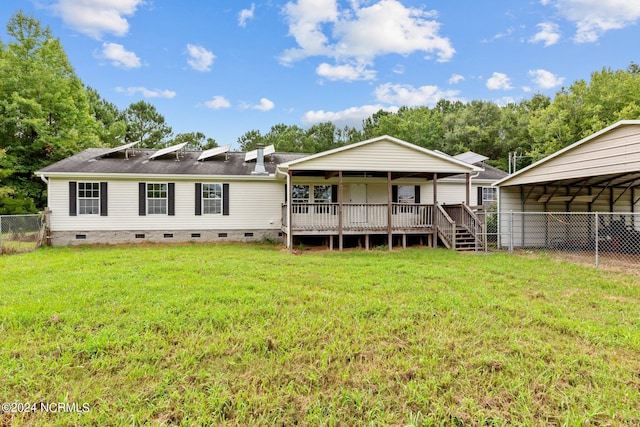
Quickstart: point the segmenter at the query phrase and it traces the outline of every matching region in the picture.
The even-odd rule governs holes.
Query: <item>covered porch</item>
[[[369,249],[371,240],[382,241],[391,249],[396,245],[406,246],[409,238],[431,247],[440,245],[453,249],[476,248],[479,242],[480,222],[469,208],[471,176],[481,168],[454,159],[444,154],[430,151],[390,137],[382,137],[279,165],[278,172],[286,181],[285,202],[282,206],[282,230],[287,245],[291,250],[296,239],[305,236],[323,237],[330,249],[343,249],[345,238],[357,237],[364,248]],[[463,173],[467,180],[457,188],[459,204],[439,204],[438,179]]]

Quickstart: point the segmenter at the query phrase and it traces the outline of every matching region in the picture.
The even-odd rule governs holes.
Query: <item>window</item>
[[[415,195],[415,186],[411,185],[412,186],[398,186],[398,203],[402,203],[411,204],[415,203],[416,198]]]
[[[293,203],[309,203],[310,195],[310,185],[292,185],[292,195]]]
[[[222,184],[211,184],[204,183],[202,186],[202,214],[222,214]]]
[[[482,187],[482,200],[478,202],[484,206],[487,207],[491,207],[497,200],[497,188],[495,187]]]
[[[100,215],[100,183],[96,182],[78,182],[78,215]]]
[[[293,213],[308,213],[308,207],[304,206],[296,206],[296,204],[303,203],[310,203],[310,185],[292,185],[292,209]]]
[[[146,193],[147,197],[146,204],[147,202],[147,214],[151,215],[158,214],[167,214],[168,196],[168,184],[164,183],[147,183],[147,189]]]
[[[314,185],[314,203],[332,203],[332,185]],[[330,213],[330,206],[316,206],[315,210],[317,214],[318,213]]]

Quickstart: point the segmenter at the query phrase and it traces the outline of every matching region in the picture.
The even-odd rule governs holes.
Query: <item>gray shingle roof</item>
[[[221,175],[235,176],[250,175],[255,168],[256,162],[244,162],[245,153],[237,152],[230,152],[227,161],[223,155],[202,161],[196,161],[202,151],[188,151],[182,154],[177,161],[175,152],[149,161],[149,157],[157,150],[136,150],[135,155],[125,159],[124,153],[113,154],[105,157],[99,157],[110,150],[101,148],[91,148],[39,170],[37,174],[45,175],[52,173],[113,174],[182,175]],[[300,153],[275,153],[265,157],[265,169],[271,174],[275,173],[275,169],[278,164],[298,159],[309,155]]]

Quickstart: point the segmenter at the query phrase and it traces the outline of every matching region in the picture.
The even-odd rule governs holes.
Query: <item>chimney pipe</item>
[[[254,170],[251,174],[258,175],[267,175],[268,173],[265,168],[264,163],[264,146],[260,145],[257,148],[257,152],[256,165]]]

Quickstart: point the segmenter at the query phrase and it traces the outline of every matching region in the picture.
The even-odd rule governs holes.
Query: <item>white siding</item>
[[[388,140],[381,140],[373,143],[355,147],[335,153],[300,162],[289,167],[290,170],[332,170],[355,171],[379,171],[412,172],[419,171],[461,173],[471,172],[471,166],[467,167],[396,143]]]
[[[272,179],[259,181],[222,181],[229,184],[229,215],[195,215],[195,181],[141,180],[108,180],[108,216],[86,215],[69,216],[69,183],[73,180],[50,179],[48,188],[51,213],[51,227],[53,231],[134,230],[169,230],[220,229],[279,229],[281,222],[281,206],[284,201],[284,182]],[[175,216],[163,215],[152,215],[138,216],[138,182],[175,182]],[[221,182],[219,181],[201,180],[196,182]]]

